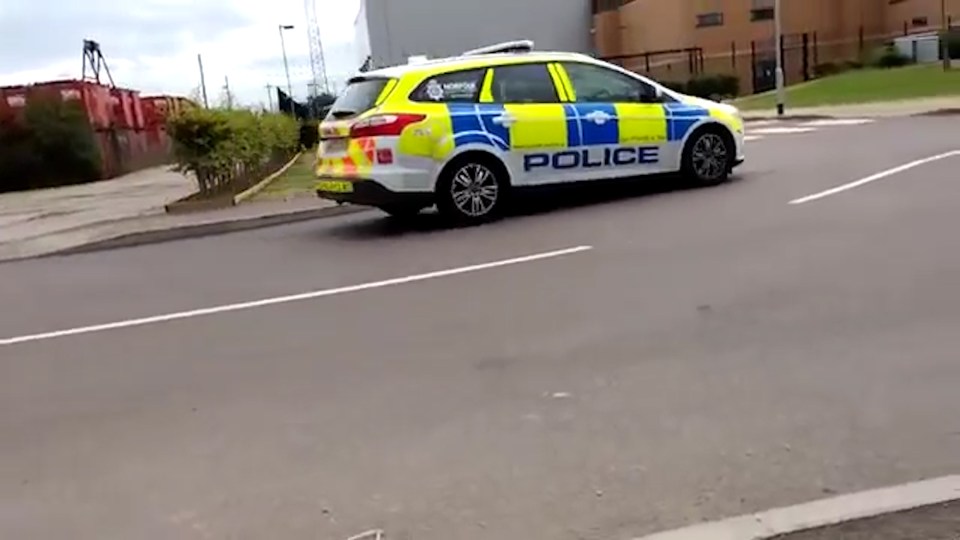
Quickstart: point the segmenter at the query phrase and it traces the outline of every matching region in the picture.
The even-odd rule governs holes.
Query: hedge
[[[282,162],[291,158],[299,148],[300,127],[297,121],[289,115],[236,110],[192,108],[170,118],[168,122],[168,131],[174,143],[174,153],[179,171],[196,175],[200,196],[213,196],[225,193],[235,194],[249,187]]]
[[[738,96],[740,91],[739,84],[739,78],[732,75],[703,75],[690,80],[685,83],[675,82],[660,82],[665,86],[678,92],[703,98],[710,99],[719,99],[730,98]]]
[[[960,30],[951,30],[946,36],[947,42],[948,54],[951,59],[960,59]]]
[[[90,182],[99,179],[102,164],[94,133],[83,109],[77,102],[38,98],[29,100],[25,109],[22,121],[11,121],[0,123],[0,192],[16,191],[69,185]]]

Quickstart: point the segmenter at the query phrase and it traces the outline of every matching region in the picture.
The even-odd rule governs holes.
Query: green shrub
[[[817,64],[814,68],[814,76],[818,78],[838,74],[851,69],[847,63],[839,63],[827,62],[825,63]]]
[[[946,35],[948,54],[951,59],[960,59],[960,30],[953,30]]]
[[[299,129],[297,121],[288,115],[273,113],[259,113],[243,110],[191,108],[169,119],[168,133],[173,141],[175,157],[180,171],[196,175],[201,195],[213,195],[229,191],[235,192],[246,188],[253,179],[279,160],[289,159],[299,147]]]
[[[661,85],[666,87],[677,92],[685,94],[687,89],[687,85],[681,82],[665,81],[659,81]]]
[[[889,44],[874,52],[871,61],[871,65],[878,68],[889,68],[902,67],[912,63],[912,59],[900,53],[893,44]]]
[[[78,102],[53,99],[31,98],[28,102],[21,122],[10,122],[0,125],[0,192],[62,186],[94,181],[100,178],[102,163],[99,149],[85,111]]]
[[[300,128],[299,143],[302,148],[307,149],[315,147],[319,140],[319,121],[307,121],[301,124]]]
[[[735,97],[739,94],[739,78],[732,75],[705,75],[690,80],[686,85],[685,93],[698,97],[716,100]]]

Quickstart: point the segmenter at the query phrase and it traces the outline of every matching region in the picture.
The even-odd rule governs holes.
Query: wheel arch
[[[455,166],[471,158],[479,159],[499,169],[508,185],[513,185],[513,181],[514,175],[508,162],[501,153],[490,147],[479,145],[468,145],[458,149],[444,162],[439,166],[433,180],[433,189],[435,190],[441,178],[451,170]]]

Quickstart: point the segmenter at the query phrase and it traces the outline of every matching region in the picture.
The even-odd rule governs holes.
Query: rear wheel
[[[452,162],[446,167],[438,180],[436,197],[438,209],[442,215],[458,223],[473,224],[490,220],[500,215],[505,205],[509,184],[505,168],[494,158],[477,153],[467,155]]]
[[[726,181],[732,168],[735,149],[732,139],[721,128],[711,127],[706,127],[699,130],[692,135],[684,149],[682,160],[682,173],[685,178],[698,185],[705,186],[717,185]]]

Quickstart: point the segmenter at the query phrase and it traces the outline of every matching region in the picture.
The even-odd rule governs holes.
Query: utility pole
[[[782,46],[783,42],[782,25],[782,0],[775,0],[775,37],[776,71],[775,75],[776,81],[776,94],[777,112],[778,116],[782,116],[785,111],[785,80],[783,64],[783,50]]]
[[[267,84],[265,87],[267,91],[268,97],[269,110],[273,112],[273,99],[272,101],[273,93],[273,87],[271,84]]]
[[[940,41],[943,66],[943,71],[948,71],[951,69],[950,46],[950,35],[951,31],[948,17],[946,0],[941,0],[941,21],[942,29]]]
[[[291,113],[294,113],[293,96],[292,87],[287,56],[285,48],[285,43],[283,34],[284,30],[290,30],[295,27],[292,25],[281,25],[278,26],[280,36],[283,58],[288,90],[288,97],[291,102]]]
[[[209,108],[209,106],[205,81],[204,69],[203,67],[202,58],[200,54],[197,55],[199,69],[202,95],[204,106],[204,108]]]
[[[232,96],[230,92],[229,81],[227,76],[225,76],[225,81],[224,90],[226,95],[227,107],[228,110],[232,110],[233,102]]]

